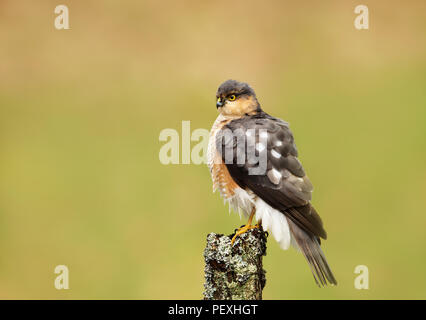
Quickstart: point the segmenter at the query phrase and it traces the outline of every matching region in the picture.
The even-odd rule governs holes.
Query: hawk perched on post
[[[216,96],[216,106],[220,113],[211,129],[208,150],[208,163],[212,177],[214,191],[219,190],[221,195],[233,209],[249,217],[247,225],[239,229],[232,240],[232,244],[238,236],[250,229],[262,226],[264,230],[271,232],[282,249],[287,250],[292,245],[301,250],[309,265],[317,285],[337,284],[320,246],[320,238],[326,239],[327,235],[320,217],[310,203],[313,187],[297,157],[298,153],[288,123],[269,115],[262,110],[254,91],[248,84],[229,79],[219,87]],[[253,217],[257,219],[258,225],[252,225]]]

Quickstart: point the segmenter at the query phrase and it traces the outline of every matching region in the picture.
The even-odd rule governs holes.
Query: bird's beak
[[[216,103],[216,107],[219,108],[223,106],[223,101],[219,101],[219,99]]]

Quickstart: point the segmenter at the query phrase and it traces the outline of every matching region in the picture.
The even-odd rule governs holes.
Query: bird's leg
[[[243,227],[239,229],[238,230],[235,234],[231,241],[231,244],[232,246],[238,236],[246,232],[251,229],[259,228],[260,227],[260,223],[257,224],[253,226],[254,225],[251,225],[255,212],[255,208],[253,208],[253,209],[248,220],[247,224]]]

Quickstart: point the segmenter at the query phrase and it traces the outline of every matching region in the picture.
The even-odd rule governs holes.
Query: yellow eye
[[[228,99],[231,101],[234,101],[236,98],[236,96],[234,95],[230,95]]]

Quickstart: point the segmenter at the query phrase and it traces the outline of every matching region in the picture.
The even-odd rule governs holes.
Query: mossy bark
[[[219,234],[211,233],[207,236],[207,245],[204,251],[205,269],[204,300],[262,300],[262,291],[266,282],[265,273],[267,272],[263,269],[262,262],[263,256],[266,255],[266,244],[267,240],[266,233],[259,229],[251,229],[237,238],[233,245],[231,245],[231,239],[233,235],[227,236]]]

